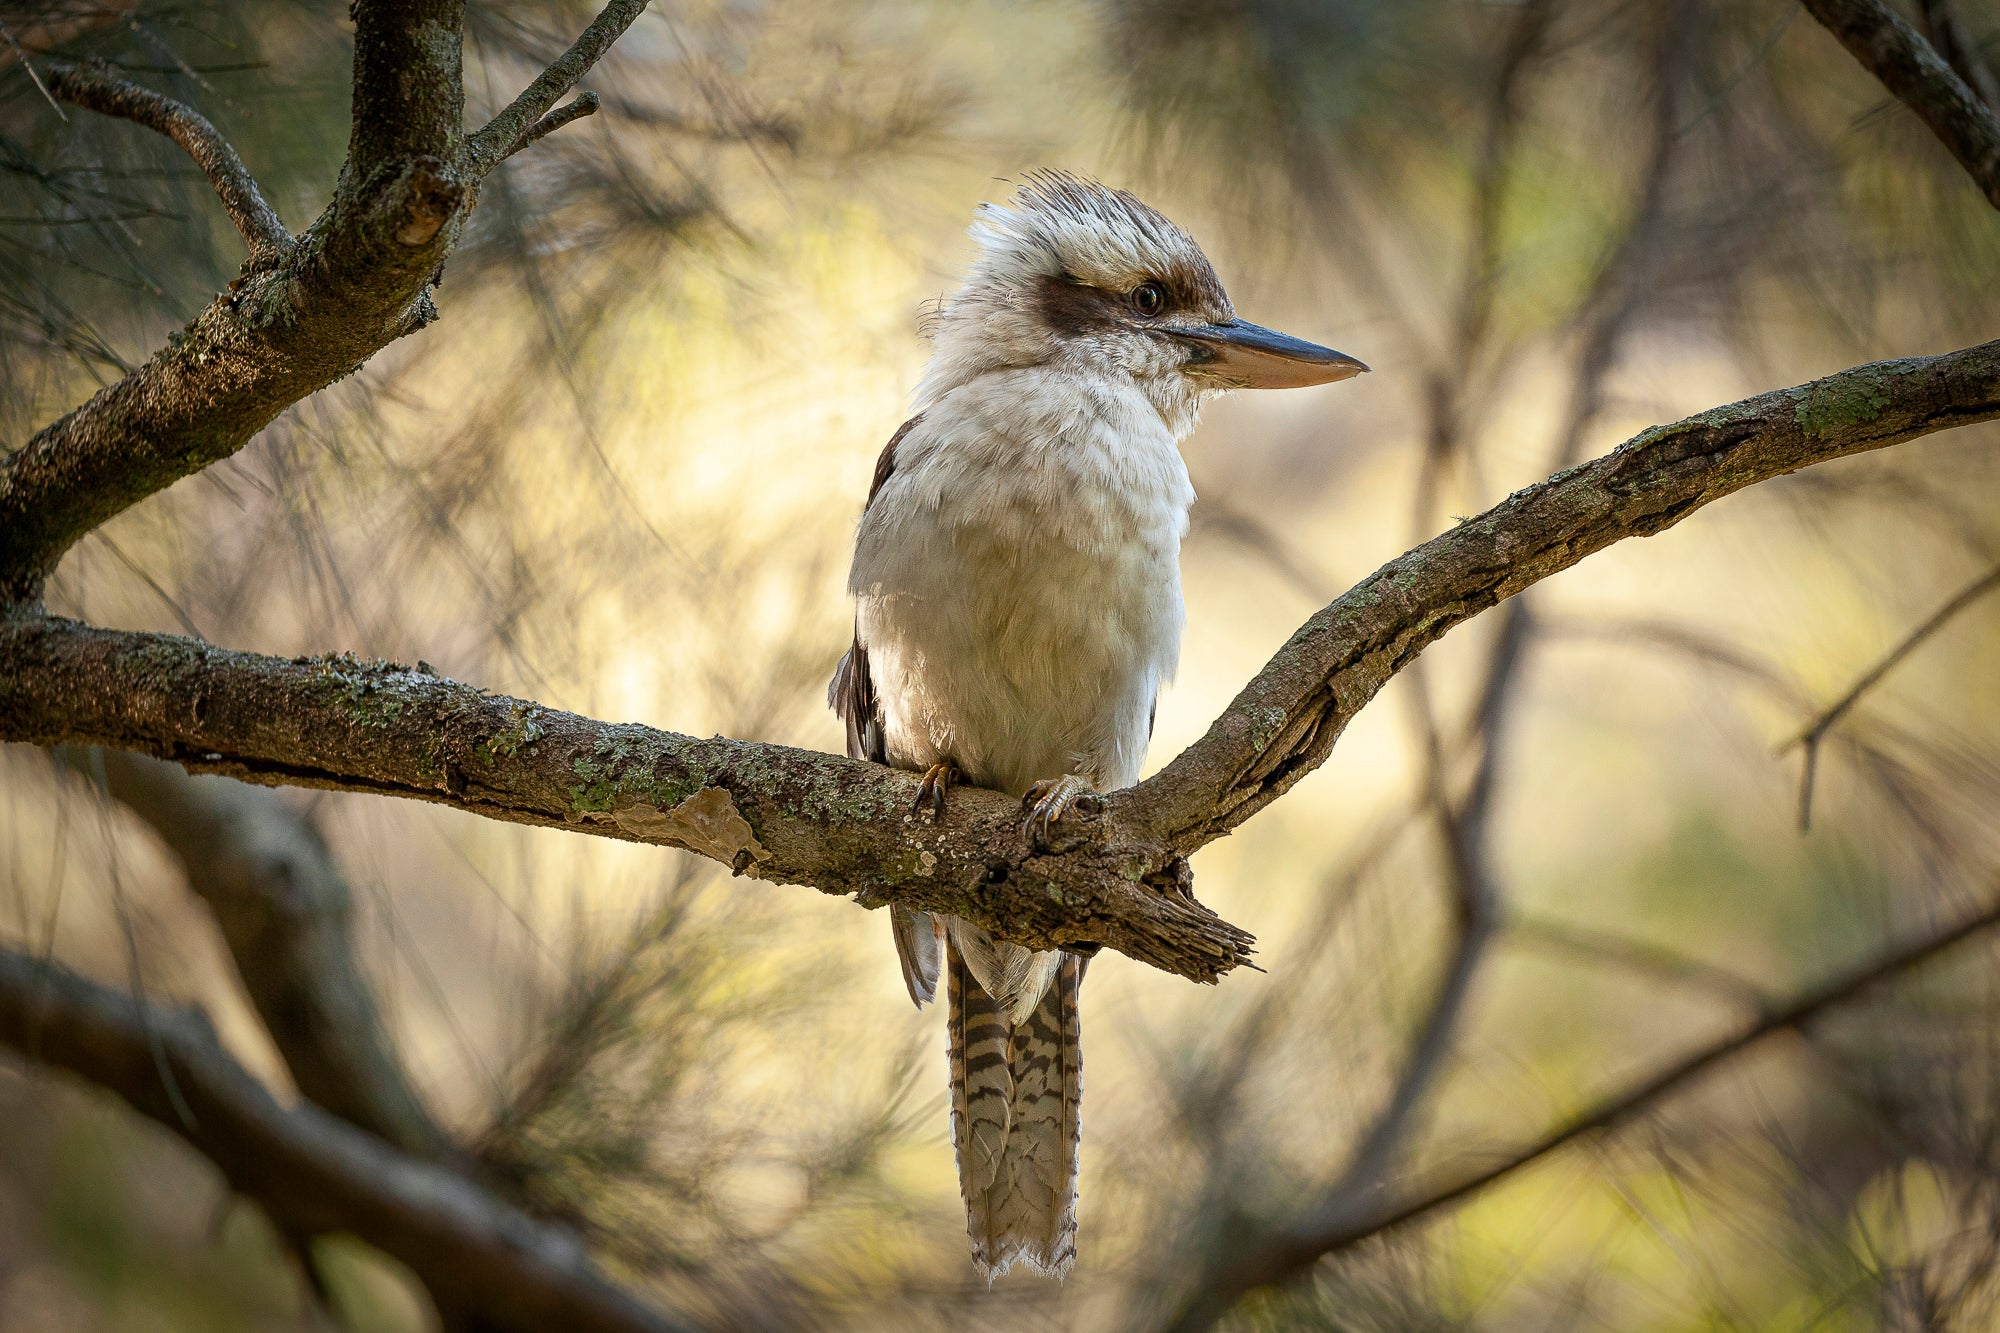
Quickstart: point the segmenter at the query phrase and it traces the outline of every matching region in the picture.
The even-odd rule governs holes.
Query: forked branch
[[[611,0],[570,47],[506,108],[467,140],[466,157],[473,174],[482,176],[500,161],[565,122],[542,126],[542,121],[647,7],[647,0]],[[589,114],[589,110],[579,110],[576,115]]]
[[[518,151],[527,147],[576,120],[595,114],[602,105],[597,93],[586,91],[581,93],[569,103],[551,111],[533,124],[523,135],[512,151]]]
[[[1996,566],[1956,593],[1864,672],[1838,700],[1824,709],[1781,749],[1780,754],[1801,747],[1804,756],[1799,801],[1799,823],[1802,831],[1809,829],[1820,749],[1826,737],[1861,699],[1912,652],[1966,609],[2000,587],[2000,566]]]

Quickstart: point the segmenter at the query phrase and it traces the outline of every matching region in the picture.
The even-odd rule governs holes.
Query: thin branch
[[[1656,977],[1677,985],[1697,988],[1728,997],[1731,1002],[1758,1014],[1771,1010],[1771,999],[1763,989],[1729,969],[1651,942],[1613,934],[1567,922],[1515,913],[1507,918],[1506,939],[1565,953],[1599,964],[1607,964]]]
[[[466,142],[465,159],[472,176],[482,176],[507,156],[540,135],[533,132],[558,101],[578,83],[647,7],[647,0],[611,0],[570,47],[509,105]]]
[[[1649,1111],[1708,1072],[1776,1033],[1802,1029],[1821,1015],[1999,925],[2000,904],[1996,904],[1926,937],[1891,949],[1814,987],[1727,1037],[1704,1046],[1621,1091],[1600,1100],[1490,1164],[1470,1168],[1411,1190],[1346,1197],[1337,1211],[1328,1212],[1290,1234],[1282,1245],[1261,1248],[1228,1274],[1228,1283],[1205,1292],[1172,1322],[1171,1333],[1193,1333],[1211,1326],[1230,1305],[1253,1290],[1288,1282],[1322,1259],[1461,1202],[1580,1139],[1613,1129]]]
[[[595,114],[601,108],[601,100],[595,92],[586,91],[581,93],[569,103],[550,112],[534,123],[523,135],[518,143],[509,151],[509,155],[531,145],[547,135],[581,118]]]
[[[237,1191],[256,1201],[291,1235],[347,1230],[405,1264],[443,1305],[476,1314],[492,1327],[534,1333],[554,1328],[590,1333],[666,1333],[679,1327],[601,1276],[574,1235],[531,1219],[455,1173],[415,1159],[309,1103],[286,1110],[223,1050],[206,1022],[194,1013],[153,1008],[46,962],[0,950],[0,1043],[28,1059],[64,1069],[113,1092],[210,1159]],[[157,1048],[190,1112],[185,1121],[176,1113],[155,1062]]]
[[[80,66],[60,63],[47,66],[47,88],[53,97],[102,114],[127,119],[166,136],[184,150],[208,178],[250,250],[251,264],[260,266],[278,261],[292,248],[292,237],[264,197],[255,180],[233,148],[204,116],[179,101],[160,95],[115,75],[107,64],[95,61]]]
[[[59,119],[67,123],[68,117],[39,74],[12,32],[5,23],[0,22],[0,38],[4,38],[9,54],[20,63],[43,98],[55,112]],[[0,61],[0,68],[4,68],[4,61]]]
[[[183,863],[190,888],[211,908],[249,997],[303,1095],[344,1119],[428,1160],[451,1164],[460,1154],[411,1086],[383,1026],[371,989],[357,965],[351,930],[353,896],[316,829],[267,791],[216,777],[192,777],[173,764],[126,752],[60,747],[55,757],[88,779],[102,779],[106,793],[148,824]]]
[[[1390,1169],[1418,1123],[1419,1112],[1446,1070],[1486,955],[1501,926],[1501,885],[1492,865],[1490,830],[1510,711],[1537,628],[1526,598],[1505,606],[1477,695],[1466,744],[1477,749],[1474,772],[1461,797],[1450,791],[1448,759],[1422,675],[1413,694],[1422,727],[1430,796],[1446,874],[1457,909],[1452,950],[1393,1092],[1332,1187],[1332,1196],[1372,1189]],[[1659,37],[1655,74],[1652,149],[1631,221],[1599,269],[1578,311],[1585,331],[1570,399],[1553,451],[1557,471],[1576,464],[1588,428],[1602,410],[1603,388],[1626,332],[1640,309],[1638,275],[1658,224],[1679,140],[1674,84],[1691,48],[1698,9],[1685,5],[1666,15]],[[1547,25],[1549,15],[1528,11],[1519,20],[1524,30]],[[1440,427],[1455,449],[1455,424]]]
[[[1474,173],[1470,239],[1463,277],[1455,297],[1448,339],[1425,376],[1423,394],[1426,418],[1425,443],[1411,505],[1419,536],[1429,529],[1436,496],[1445,471],[1461,451],[1466,400],[1471,383],[1482,361],[1499,284],[1502,211],[1514,144],[1523,123],[1522,84],[1545,43],[1555,9],[1553,0],[1527,0],[1512,20],[1493,81]]]
[[[1779,754],[1802,746],[1804,754],[1799,806],[1800,830],[1809,829],[1819,750],[1824,739],[1865,694],[1931,636],[1988,593],[2000,587],[2000,566],[1995,567],[1960,590],[1861,675],[1841,698],[1813,718],[1804,729],[1780,747]]]
[[[1445,875],[1456,908],[1449,954],[1393,1089],[1328,1190],[1332,1195],[1371,1187],[1393,1164],[1433,1086],[1447,1067],[1473,986],[1498,927],[1500,887],[1491,868],[1488,829],[1505,743],[1505,725],[1536,625],[1523,598],[1509,603],[1489,654],[1468,732],[1454,748],[1476,751],[1475,770],[1461,797],[1450,791],[1449,764],[1420,661],[1412,666],[1413,700],[1424,754],[1426,801],[1437,827]],[[1575,464],[1587,428],[1601,411],[1603,386],[1625,332],[1640,308],[1638,277],[1658,224],[1679,139],[1674,84],[1691,46],[1695,13],[1686,8],[1665,16],[1658,43],[1652,151],[1632,218],[1600,266],[1574,320],[1585,329],[1570,403],[1554,449],[1557,469]],[[1548,6],[1533,6],[1521,13],[1509,41],[1492,101],[1474,209],[1475,262],[1469,265],[1459,299],[1458,335],[1448,361],[1453,369],[1478,362],[1497,264],[1497,201],[1503,188],[1508,131],[1518,112],[1514,82],[1544,37],[1552,16]],[[1429,445],[1417,491],[1415,525],[1420,533],[1431,525],[1436,460],[1456,455],[1463,448],[1461,407],[1453,376],[1440,371],[1427,394]],[[1241,516],[1227,531],[1299,583],[1297,564],[1282,540]]]
[[[1982,100],[1909,22],[1881,0],[1801,0],[1807,10],[1870,72],[1925,123],[1965,169],[1995,208],[2000,208],[2000,111]]]

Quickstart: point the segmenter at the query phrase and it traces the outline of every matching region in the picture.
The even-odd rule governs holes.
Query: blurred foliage
[[[244,453],[122,516],[78,547],[51,586],[53,611],[268,651],[379,654],[598,716],[838,749],[819,691],[846,638],[845,549],[873,462],[921,367],[917,309],[951,284],[971,206],[1032,165],[1071,166],[1132,186],[1196,231],[1246,314],[1360,354],[1377,373],[1335,391],[1220,404],[1187,450],[1202,500],[1185,560],[1191,619],[1180,684],[1162,700],[1154,764],[1186,745],[1310,610],[1417,538],[1643,426],[1870,357],[1939,351],[1992,336],[2000,224],[1940,148],[1789,0],[1040,0],[1036,3],[661,3],[589,80],[606,104],[498,173],[438,295],[443,320],[281,419]],[[1331,1182],[1395,1079],[1435,983],[1451,913],[1426,772],[1426,730],[1440,736],[1446,788],[1464,790],[1490,750],[1494,798],[1483,851],[1508,915],[1403,1174],[1498,1151],[1784,993],[1993,892],[2000,855],[2000,606],[1975,606],[1898,669],[1829,740],[1809,835],[1796,828],[1797,757],[1773,752],[1917,621],[2000,555],[1994,428],[1983,426],[1773,483],[1538,588],[1495,716],[1482,713],[1501,617],[1453,635],[1354,724],[1326,768],[1196,866],[1203,898],[1265,940],[1267,972],[1201,991],[1107,957],[1091,970],[1082,1262],[1068,1286],[972,1279],[952,1188],[938,1023],[908,1012],[879,917],[801,890],[728,880],[674,855],[355,796],[298,794],[365,895],[365,957],[415,1077],[509,1197],[580,1226],[618,1271],[717,1326],[1125,1328],[1172,1307],[1232,1240],[1284,1223]],[[1991,1328],[2000,1028],[1984,945],[1804,1035],[1780,1038],[1645,1121],[1556,1155],[1443,1219],[1363,1246],[1231,1316],[1240,1329]],[[0,1071],[0,1326],[29,1329],[310,1328],[297,1271],[267,1227],[166,1136],[43,1074]],[[0,53],[0,441],[14,443],[155,348],[234,274],[241,245],[188,162],[133,125],[53,109]],[[344,148],[350,25],[338,0],[0,4],[0,24],[37,58],[100,56],[212,117],[298,229],[326,199]],[[211,927],[145,830],[15,747],[0,754],[0,926],[10,944],[207,1007],[246,1063],[285,1086]],[[467,83],[474,114],[501,104],[588,19],[587,4],[472,4]],[[422,1299],[366,1247],[324,1240],[316,1254],[342,1321],[356,1330],[421,1327]],[[1960,0],[1977,46],[2000,58],[2000,12]]]

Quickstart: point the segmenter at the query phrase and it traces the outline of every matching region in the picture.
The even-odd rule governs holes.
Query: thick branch
[[[533,132],[558,101],[579,82],[646,8],[648,0],[614,0],[606,5],[578,39],[505,109],[467,140],[467,161],[472,176],[482,176],[505,157],[541,136]]]
[[[1662,1102],[1718,1066],[1778,1032],[1801,1029],[1823,1014],[1999,925],[2000,903],[1940,931],[1897,947],[1845,971],[1728,1036],[1676,1060],[1653,1075],[1578,1112],[1537,1139],[1483,1165],[1473,1166],[1414,1189],[1349,1194],[1277,1243],[1265,1245],[1224,1269],[1221,1279],[1198,1293],[1171,1323],[1172,1333],[1192,1333],[1210,1327],[1230,1305],[1249,1292],[1295,1279],[1324,1257],[1342,1252],[1367,1239],[1456,1205],[1563,1147],[1657,1109]]]
[[[750,875],[961,915],[1021,943],[1042,947],[1102,944],[1195,980],[1210,980],[1246,959],[1251,938],[1185,897],[1186,862],[1164,848],[1137,840],[1106,816],[1078,823],[1066,853],[1030,848],[1014,800],[964,788],[941,821],[911,814],[914,777],[877,765],[779,746],[681,736],[641,726],[602,723],[387,664],[342,658],[285,660],[222,650],[185,638],[94,629],[59,619],[0,619],[0,738],[46,744],[78,742],[154,753],[190,768],[260,782],[343,788],[431,800],[502,820],[561,827],[698,851]]]
[[[135,1109],[180,1136],[217,1166],[235,1190],[258,1202],[279,1226],[299,1235],[347,1230],[407,1265],[442,1304],[479,1314],[494,1327],[534,1333],[556,1328],[594,1333],[663,1333],[677,1327],[599,1275],[578,1239],[499,1202],[463,1177],[405,1155],[309,1103],[287,1111],[224,1051],[199,1015],[153,1008],[52,965],[0,950],[0,1043],[29,1059],[62,1068],[116,1093]]]
[[[1971,176],[1993,206],[2000,209],[2000,110],[1984,102],[1910,23],[1880,0],[1801,0],[1807,9],[1894,95],[1919,116]]]
[[[316,829],[267,791],[219,778],[193,777],[171,764],[129,752],[64,746],[57,757],[150,825],[184,865],[190,887],[211,909],[253,1004],[303,1094],[329,1111],[428,1161],[450,1161],[457,1151],[410,1085],[380,1019],[371,989],[358,968],[351,930],[353,896]]]
[[[448,162],[459,149],[463,128],[462,32],[465,0],[355,0],[355,47],[349,157],[345,172],[357,180],[410,159],[426,157]]]
[[[252,265],[274,262],[292,246],[292,238],[236,152],[207,119],[188,106],[115,76],[105,64],[93,62],[85,65],[51,64],[44,69],[46,87],[53,97],[96,112],[133,121],[170,138],[190,156],[211,182],[236,228],[249,246]]]
[[[328,210],[275,262],[253,267],[147,362],[0,460],[0,607],[34,608],[58,559],[79,537],[132,504],[239,450],[285,408],[354,371],[378,350],[436,317],[427,292],[472,203],[472,190],[452,165],[459,139],[457,0],[393,5],[367,0],[357,6],[354,149]],[[65,87],[193,134],[206,121],[107,86],[89,71],[70,71]],[[233,156],[214,160],[241,171]]]
[[[1109,798],[1052,850],[1027,844],[1012,801],[966,789],[937,824],[910,814],[912,776],[818,753],[592,721],[389,665],[346,658],[282,660],[222,650],[182,638],[108,631],[33,616],[0,623],[0,739],[131,748],[251,781],[332,787],[427,799],[503,820],[566,827],[702,852],[754,876],[965,916],[1005,938],[1035,947],[1104,945],[1180,975],[1208,981],[1246,960],[1251,939],[1187,897],[1187,853],[1229,832],[1323,761],[1346,723],[1400,669],[1448,629],[1617,540],[1660,532],[1712,500],[1802,467],[2000,416],[2000,342],[1939,356],[1876,363],[1650,429],[1604,457],[1556,475],[1393,561],[1307,622],[1201,739],[1152,780]]]
[[[1118,816],[1184,854],[1225,835],[1325,760],[1342,729],[1385,683],[1447,630],[1618,540],[1661,532],[1717,498],[1806,466],[1907,441],[1939,430],[2000,417],[2000,341],[1939,356],[1870,363],[1797,387],[1768,393],[1643,432],[1613,452],[1522,491],[1386,565],[1308,621],[1197,742],[1157,775],[1110,802]]]

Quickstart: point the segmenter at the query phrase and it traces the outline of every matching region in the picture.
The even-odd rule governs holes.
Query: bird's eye
[[[1166,294],[1163,287],[1158,282],[1148,281],[1137,286],[1129,295],[1129,300],[1134,310],[1143,317],[1151,317],[1159,315],[1164,309],[1166,302]]]

